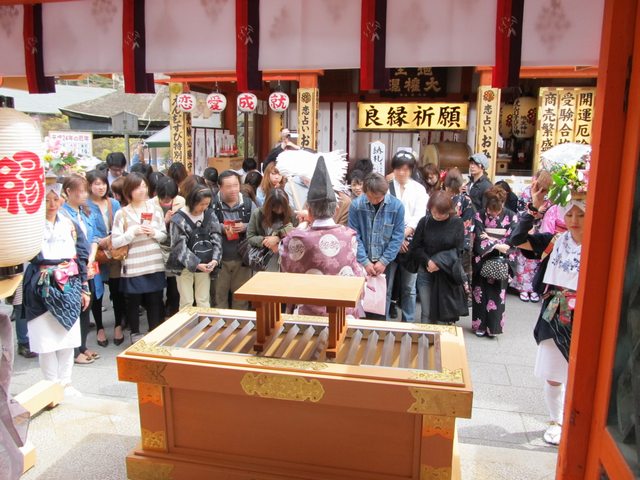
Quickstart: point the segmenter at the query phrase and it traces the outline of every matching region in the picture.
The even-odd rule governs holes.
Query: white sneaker
[[[556,445],[556,446],[560,444],[562,430],[562,426],[554,422],[552,422],[545,432],[543,436],[543,440],[547,443],[552,445]]]
[[[71,385],[67,385],[64,389],[64,395],[66,398],[70,398],[79,397],[83,396],[82,393],[72,386]]]

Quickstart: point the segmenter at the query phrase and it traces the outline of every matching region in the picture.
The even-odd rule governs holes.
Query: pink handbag
[[[386,277],[384,273],[377,276],[367,276],[364,290],[363,307],[365,312],[381,315],[386,315]]]

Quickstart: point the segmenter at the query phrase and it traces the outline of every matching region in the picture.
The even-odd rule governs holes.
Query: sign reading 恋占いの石
[[[358,129],[363,130],[467,130],[467,123],[468,103],[358,103]]]

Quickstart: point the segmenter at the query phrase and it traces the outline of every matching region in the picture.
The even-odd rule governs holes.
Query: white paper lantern
[[[514,108],[512,104],[502,104],[500,110],[500,117],[499,132],[501,137],[505,139],[512,137],[513,133],[512,131],[513,121]]]
[[[512,132],[515,137],[523,139],[534,137],[535,132],[537,113],[537,99],[533,97],[521,97],[515,100],[514,106]]]
[[[176,103],[178,110],[185,113],[189,113],[194,111],[196,107],[196,99],[194,95],[189,93],[183,93],[178,95],[176,99]]]
[[[44,171],[42,160],[43,144],[39,129],[34,120],[25,114],[11,108],[0,108],[0,245],[0,267],[9,267],[22,264],[37,255],[41,249],[45,223],[45,194]]]
[[[247,113],[251,113],[255,111],[257,107],[257,103],[258,103],[256,95],[249,93],[240,93],[237,98],[237,107],[240,112]]]
[[[282,112],[286,111],[289,106],[290,101],[289,97],[286,93],[280,92],[274,92],[270,94],[268,102],[271,109],[276,112]]]
[[[164,97],[162,103],[162,109],[164,113],[169,114],[170,112],[170,98],[168,97]]]
[[[219,113],[224,111],[227,104],[227,100],[225,94],[215,92],[208,95],[206,99],[206,103],[208,108],[213,112]]]

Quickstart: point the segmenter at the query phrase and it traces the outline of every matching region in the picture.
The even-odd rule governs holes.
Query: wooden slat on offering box
[[[293,359],[300,359],[302,356],[302,354],[308,346],[310,341],[314,334],[315,330],[313,326],[309,326],[304,332],[303,335],[299,336],[297,343],[288,356],[288,358]]]
[[[344,363],[352,365],[356,364],[357,353],[359,349],[363,335],[360,330],[356,330],[355,334],[352,335],[350,343],[349,350],[345,359]]]
[[[300,329],[297,325],[293,325],[289,330],[287,334],[273,356],[279,358],[283,358],[285,353],[293,340],[297,335]],[[264,351],[267,352],[266,348]],[[273,336],[276,337],[276,335]]]
[[[222,347],[227,340],[234,332],[240,324],[237,320],[235,320],[229,324],[220,334],[220,335],[211,342],[207,349],[214,350]]]
[[[366,365],[373,365],[375,361],[376,354],[378,345],[378,340],[379,336],[377,332],[371,331],[369,335],[367,343],[364,354],[362,359],[361,364]]]
[[[409,368],[410,357],[411,353],[412,341],[410,334],[404,334],[401,341],[401,348],[399,360],[399,368]]]
[[[225,325],[224,319],[219,319],[216,323],[211,326],[203,336],[194,343],[191,348],[206,348],[206,346],[214,335]]]
[[[382,353],[380,361],[380,366],[386,366],[388,367],[392,365],[393,361],[393,349],[395,342],[395,336],[392,332],[388,332],[385,338],[382,350]]]
[[[188,344],[200,334],[211,322],[209,318],[205,318],[196,325],[185,335],[178,340],[176,342],[174,346],[177,347],[188,347]]]

